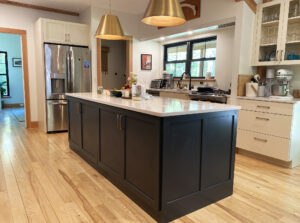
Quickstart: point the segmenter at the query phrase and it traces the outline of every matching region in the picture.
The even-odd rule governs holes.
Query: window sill
[[[192,81],[207,82],[214,82],[217,80],[215,79],[208,79],[196,78],[192,78]],[[175,81],[180,81],[180,78],[174,78]],[[189,79],[184,79],[181,81],[189,81]]]

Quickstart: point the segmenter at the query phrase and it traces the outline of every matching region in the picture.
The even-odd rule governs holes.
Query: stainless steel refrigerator
[[[47,132],[51,132],[68,131],[68,119],[67,102],[65,93],[86,92],[92,92],[92,87],[91,60],[89,48],[87,47],[82,47],[54,44],[44,44],[45,58],[46,91],[46,112]]]

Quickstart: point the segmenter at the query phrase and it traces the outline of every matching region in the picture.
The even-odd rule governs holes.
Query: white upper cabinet
[[[68,36],[68,41],[73,44],[76,45],[85,45],[83,46],[89,45],[89,26],[81,24],[68,23],[70,24],[66,24],[66,33]]]
[[[300,64],[300,0],[275,0],[270,2],[258,5],[256,19],[256,27],[254,37],[254,44],[255,48],[252,57],[252,65],[257,66],[287,65]]]
[[[56,43],[75,45],[88,46],[89,44],[89,26],[84,24],[80,24],[61,21],[45,19],[44,18],[42,22],[43,38],[43,42]]]

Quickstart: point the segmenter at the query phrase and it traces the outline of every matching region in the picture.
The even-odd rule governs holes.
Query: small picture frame
[[[12,63],[13,67],[22,67],[22,58],[12,58]]]
[[[150,54],[141,54],[141,70],[152,70],[152,55]]]

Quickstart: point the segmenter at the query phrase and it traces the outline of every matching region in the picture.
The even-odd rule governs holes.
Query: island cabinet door
[[[86,102],[88,103],[82,103],[82,147],[84,155],[87,156],[87,159],[94,164],[97,164],[99,151],[99,111],[100,111],[97,105],[92,103]]]
[[[165,118],[163,123],[162,174],[162,211],[165,218],[169,220],[180,217],[226,197],[231,195],[233,190],[233,179],[237,117],[237,112],[225,111],[219,112],[179,117]]]
[[[101,106],[100,111],[100,147],[99,164],[104,170],[108,172],[114,177],[118,179],[124,179],[124,130],[121,124],[121,119],[123,120],[124,115],[117,109],[105,106]]]
[[[69,140],[71,148],[77,150],[81,150],[82,148],[82,127],[81,122],[82,124],[81,116],[81,112],[82,106],[80,102],[76,100],[70,100],[69,98],[68,102],[69,120]]]
[[[133,112],[127,112],[125,123],[125,139],[126,143],[125,150],[125,181],[129,189],[134,193],[136,198],[146,204],[151,208],[157,210],[159,209],[159,189],[160,145],[160,119],[155,117]]]

